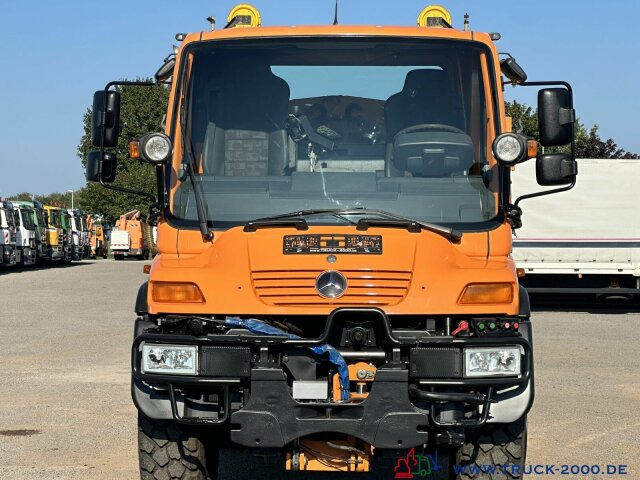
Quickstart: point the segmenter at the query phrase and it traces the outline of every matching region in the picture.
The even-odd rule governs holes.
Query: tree
[[[575,124],[576,146],[576,154],[577,158],[591,158],[614,159],[622,158],[631,159],[636,159],[640,158],[637,154],[631,153],[619,147],[613,139],[602,140],[598,133],[599,126],[595,125],[588,130],[578,119]],[[505,102],[506,114],[512,117],[513,130],[533,139],[539,140],[538,121],[537,110],[513,100],[512,102]],[[555,147],[545,149],[546,153],[557,152],[569,152],[569,147]]]
[[[37,195],[27,192],[23,192],[11,196],[10,199],[18,201],[38,201],[44,204],[58,206],[65,208],[71,208],[71,193],[69,192],[62,193],[56,192],[44,195]],[[82,204],[77,197],[77,193],[76,191],[74,201],[74,208],[83,208]]]
[[[537,110],[533,110],[533,108],[520,103],[515,100],[511,102],[505,102],[506,114],[512,118],[513,131],[520,133],[526,136],[537,140],[539,139]]]
[[[151,165],[129,158],[129,142],[147,133],[162,130],[162,121],[168,105],[169,90],[164,86],[148,87],[122,86],[117,88],[121,95],[121,132],[118,145],[113,151],[118,158],[117,175],[115,185],[156,194],[156,177],[154,169]],[[108,222],[114,222],[123,213],[133,210],[148,211],[149,203],[146,198],[105,189],[100,184],[90,183],[76,194],[79,203],[88,211],[103,214]],[[77,153],[81,160],[83,167],[86,167],[86,158],[88,153],[96,148],[91,145],[91,109],[88,109],[83,118],[84,134],[78,147]]]
[[[638,155],[626,151],[618,146],[614,140],[610,138],[604,141],[600,137],[598,133],[599,127],[595,124],[580,140],[576,142],[576,153],[578,158],[594,158],[617,159],[636,159],[640,158]]]

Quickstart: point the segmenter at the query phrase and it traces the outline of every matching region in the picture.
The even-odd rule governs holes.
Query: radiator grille
[[[347,279],[347,289],[342,297],[335,299],[326,299],[320,296],[315,287],[316,278],[323,272],[312,270],[284,270],[252,271],[252,282],[257,296],[266,304],[280,306],[346,305],[357,306],[377,306],[394,305],[398,303],[406,296],[411,280],[411,271],[382,270],[339,270]]]

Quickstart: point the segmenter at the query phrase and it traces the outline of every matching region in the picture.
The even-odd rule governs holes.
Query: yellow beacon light
[[[261,17],[257,8],[248,4],[239,4],[231,10],[227,19],[228,24],[231,28],[252,27],[259,27],[261,24]]]
[[[451,28],[452,22],[452,18],[450,12],[444,7],[437,5],[431,5],[422,10],[418,17],[418,26],[436,28]]]

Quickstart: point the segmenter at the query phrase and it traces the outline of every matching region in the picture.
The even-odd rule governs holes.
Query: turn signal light
[[[538,152],[538,142],[535,140],[528,140],[527,143],[527,152],[528,158],[533,158],[537,156]]]
[[[514,296],[513,284],[509,283],[477,283],[467,285],[460,296],[458,303],[463,304],[505,304],[512,303]]]
[[[165,303],[204,303],[205,301],[202,292],[196,284],[190,283],[164,282],[152,282],[152,298],[154,302]]]
[[[140,143],[137,141],[133,141],[129,143],[129,155],[131,159],[139,159],[140,157]]]

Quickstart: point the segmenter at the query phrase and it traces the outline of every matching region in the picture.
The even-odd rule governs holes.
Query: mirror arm
[[[566,186],[554,189],[522,195],[516,199],[513,205],[517,207],[522,200],[539,197],[571,190],[576,184],[575,178],[572,183]]]
[[[104,158],[105,151],[104,142],[106,130],[106,123],[107,101],[108,92],[112,86],[146,86],[150,87],[158,85],[154,82],[138,81],[113,81],[106,84],[104,91],[105,91],[103,108],[104,116],[102,120],[101,131],[101,143],[100,148],[101,158]],[[100,166],[99,175],[99,183],[104,187],[111,190],[123,193],[131,194],[144,197],[148,199],[153,203],[157,203],[156,197],[149,193],[145,192],[107,184],[102,180],[102,166]]]

